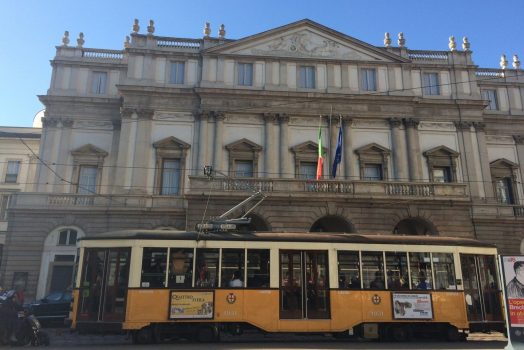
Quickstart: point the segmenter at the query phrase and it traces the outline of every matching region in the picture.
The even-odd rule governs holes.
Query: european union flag
[[[342,131],[342,126],[340,126],[339,129],[337,145],[332,169],[332,177],[335,179],[338,166],[339,165],[341,161],[342,151],[342,138],[343,140]]]

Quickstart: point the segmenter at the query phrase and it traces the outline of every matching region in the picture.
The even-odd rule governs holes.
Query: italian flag
[[[321,180],[323,175],[323,164],[322,145],[321,125],[319,125],[318,144],[318,160],[317,165],[316,180]]]

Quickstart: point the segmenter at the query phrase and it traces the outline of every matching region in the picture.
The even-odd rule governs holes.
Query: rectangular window
[[[363,285],[364,289],[382,290],[385,289],[384,276],[384,269],[383,252],[362,252],[362,271]]]
[[[317,163],[315,162],[300,162],[299,171],[299,178],[308,180],[311,179],[315,179],[316,177]]]
[[[364,167],[364,180],[373,181],[379,181],[383,180],[382,169],[382,165],[380,164],[366,164]]]
[[[144,248],[143,251],[141,278],[141,288],[161,288],[165,287],[166,272],[167,266],[167,248]]]
[[[408,265],[407,260],[407,254],[404,252],[386,252],[386,260],[387,290],[398,290],[409,289]]]
[[[446,183],[450,183],[451,181],[451,172],[449,167],[435,167],[432,169],[433,177],[433,182]]]
[[[219,249],[197,249],[196,266],[195,287],[208,288],[216,288],[218,285],[218,277],[219,255]]]
[[[76,245],[77,237],[77,231],[70,229],[65,229],[67,230],[60,231],[58,245]]]
[[[193,249],[187,248],[171,248],[170,251],[168,283],[168,288],[189,288],[192,286],[193,266],[193,260],[194,254]]]
[[[7,164],[7,169],[5,179],[5,183],[17,183],[18,177],[19,174],[21,161],[8,161]]]
[[[339,289],[361,289],[360,271],[359,254],[357,251],[338,251],[338,269]]]
[[[237,68],[237,79],[238,85],[247,86],[252,86],[253,80],[253,64],[251,63],[238,63]]]
[[[162,159],[161,187],[160,194],[165,195],[178,195],[179,193],[181,169],[180,168],[180,159]]]
[[[253,162],[250,160],[236,160],[235,163],[235,177],[249,177],[247,178],[253,177]]]
[[[316,85],[315,84],[315,67],[313,66],[302,66],[300,67],[299,68],[299,87],[301,88],[314,89]]]
[[[98,170],[98,166],[80,166],[78,186],[77,193],[82,194],[96,194],[96,187]]]
[[[411,281],[412,289],[417,289],[426,290],[433,289],[432,272],[430,256],[430,253],[410,253],[409,256],[410,261],[410,265]]]
[[[361,86],[362,90],[367,91],[375,91],[377,90],[376,85],[376,69],[365,68],[361,70]]]
[[[107,86],[107,72],[99,72],[95,71],[92,75],[93,79],[92,84],[92,88],[91,92],[94,94],[106,94]]]
[[[513,204],[512,183],[512,178],[508,177],[503,177],[505,178],[500,178],[496,179],[495,184],[496,190],[496,194],[498,202],[504,204]]]
[[[186,62],[180,61],[176,61],[171,63],[170,79],[170,83],[173,84],[184,84],[185,63]]]
[[[438,95],[440,94],[439,85],[438,73],[423,73],[423,94],[426,95]]]
[[[445,290],[453,289],[453,290],[457,289],[455,282],[455,269],[454,265],[453,254],[449,253],[432,253],[433,264],[435,279],[435,289],[447,289]]]
[[[269,287],[270,275],[270,255],[269,250],[263,249],[257,250],[247,250],[247,287],[254,288],[265,288]]]
[[[244,281],[245,281],[244,274],[244,266],[245,262],[244,257],[244,249],[222,249],[221,279],[220,287],[225,288],[240,288],[245,286]]]
[[[498,110],[498,106],[496,90],[492,89],[488,90],[482,90],[482,98],[489,101],[489,103],[486,109],[491,110]]]

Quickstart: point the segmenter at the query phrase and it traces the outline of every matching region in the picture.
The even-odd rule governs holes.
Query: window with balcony
[[[299,68],[299,84],[298,84],[300,88],[310,89],[314,89],[316,85],[315,78],[315,67],[313,66],[302,66],[300,67]]]
[[[423,86],[422,85],[423,90],[423,94],[426,95],[440,95],[439,82],[439,80],[438,73],[423,73],[422,77],[423,81],[422,80]]]
[[[238,85],[245,86],[252,86],[253,82],[253,64],[251,63],[238,63],[237,66],[237,81]]]
[[[443,145],[431,149],[423,153],[427,160],[428,167],[429,181],[432,182],[446,183],[457,182],[457,174],[456,172],[459,153]]]
[[[295,178],[308,180],[311,179],[316,179],[316,175],[318,156],[318,143],[311,141],[307,141],[290,148],[295,158]],[[323,146],[323,153],[326,154],[327,153],[327,149]]]
[[[106,94],[107,90],[107,72],[95,71],[92,74],[92,87],[91,92],[94,94]]]
[[[185,64],[185,62],[181,61],[175,61],[171,63],[170,78],[169,82],[172,84],[184,84]]]
[[[309,180],[313,180],[316,179],[317,162],[313,162],[303,161],[299,163],[299,169],[298,178],[303,179]]]
[[[516,183],[516,172],[518,168],[518,165],[506,159],[498,159],[490,164],[491,175],[496,198],[499,203],[504,204],[514,204],[518,202],[517,198]]]
[[[7,183],[17,183],[20,170],[21,161],[17,160],[8,160],[7,165],[6,172],[4,182]]]
[[[238,177],[247,177],[245,178],[257,177],[258,169],[258,163],[260,152],[262,151],[262,147],[255,143],[245,138],[240,140],[239,140],[225,146],[226,150],[229,152],[229,172],[231,176]]]
[[[498,110],[498,107],[497,94],[495,89],[486,89],[481,91],[483,99],[488,101],[488,106],[485,108],[488,110]]]
[[[358,155],[360,170],[360,179],[370,181],[382,181],[388,179],[388,171],[390,150],[373,142],[354,151]]]
[[[361,78],[361,90],[366,91],[375,91],[377,90],[376,83],[376,70],[371,68],[364,68],[360,70]]]
[[[190,147],[190,145],[172,136],[156,142],[153,145],[156,155],[155,193],[161,195],[181,195],[183,188],[183,184],[185,175],[184,166],[186,162],[187,153]]]
[[[87,144],[71,152],[73,159],[73,173],[72,182],[76,184],[75,192],[82,194],[93,194],[98,193],[101,183],[101,177],[104,160],[108,153],[105,151],[97,147],[90,144]]]

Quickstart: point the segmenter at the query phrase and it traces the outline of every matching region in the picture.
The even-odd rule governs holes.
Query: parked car
[[[60,292],[53,292],[42,299],[25,305],[36,318],[43,323],[48,324],[64,325],[64,320],[69,316],[70,306],[72,298],[72,294],[71,291],[64,291]]]

